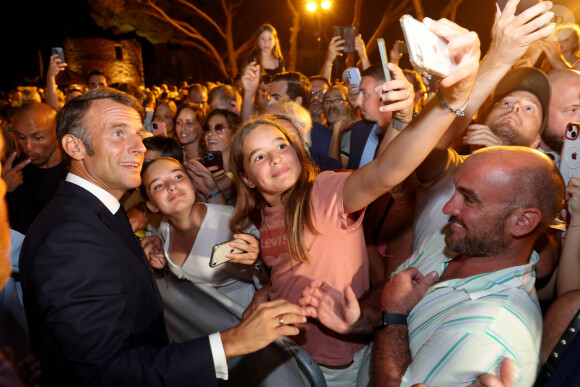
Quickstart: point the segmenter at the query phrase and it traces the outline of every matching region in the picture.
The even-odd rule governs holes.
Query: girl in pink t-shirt
[[[303,288],[315,279],[322,279],[340,291],[350,286],[358,298],[369,288],[368,263],[361,223],[364,211],[368,204],[400,182],[406,175],[392,172],[388,166],[377,167],[375,162],[353,172],[326,172],[319,174],[300,144],[296,144],[292,138],[282,127],[266,119],[257,119],[242,126],[232,142],[230,167],[237,179],[238,200],[230,222],[232,233],[247,227],[243,220],[261,210],[260,230],[262,259],[271,270],[271,284],[257,293],[250,306],[279,297],[297,303]],[[322,367],[323,373],[328,369],[336,376],[337,370],[344,370],[345,378],[339,377],[341,381],[354,377],[355,383],[360,362],[355,354],[362,351],[369,339],[338,334],[319,325],[318,321],[311,319],[303,328],[296,341],[304,347]],[[279,321],[283,325],[283,315]]]

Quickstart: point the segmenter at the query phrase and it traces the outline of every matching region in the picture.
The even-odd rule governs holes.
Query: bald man
[[[307,315],[318,318],[323,324],[342,333],[353,333],[357,329],[375,327],[375,348],[373,378],[376,384],[409,386],[421,382],[430,386],[469,385],[484,373],[497,373],[503,356],[514,360],[519,371],[517,385],[532,385],[535,379],[539,358],[542,327],[542,317],[534,288],[535,278],[534,271],[539,255],[533,251],[535,241],[551,223],[561,208],[565,193],[563,180],[553,162],[539,151],[519,146],[489,147],[476,152],[466,159],[455,180],[455,193],[442,209],[452,220],[444,229],[429,236],[420,247],[397,271],[384,286],[378,286],[378,297],[371,301],[373,289],[359,306],[351,291],[346,293],[346,298],[332,297],[323,284],[313,284],[304,290],[300,305],[307,308]],[[330,300],[338,305],[325,311],[321,308]],[[340,316],[334,311],[342,309]]]
[[[65,179],[67,171],[56,137],[56,111],[48,105],[39,102],[22,105],[14,114],[11,121],[11,132],[15,139],[20,151],[20,156],[25,159],[15,163],[17,156],[16,152],[9,156],[3,168],[2,174],[7,186],[7,196],[8,210],[11,227],[22,234],[26,234],[28,227],[52,197],[60,182]]]
[[[575,70],[565,69],[558,69],[547,74],[550,80],[552,91],[552,96],[549,108],[549,114],[546,128],[541,137],[540,149],[546,153],[554,160],[556,164],[559,164],[560,155],[563,145],[563,141],[567,124],[571,122],[580,122],[580,72]]]

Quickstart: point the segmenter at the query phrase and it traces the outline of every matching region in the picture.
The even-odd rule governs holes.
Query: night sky
[[[25,77],[33,78],[39,75],[39,52],[46,68],[51,46],[61,46],[65,38],[86,37],[90,36],[110,38],[118,38],[109,31],[104,31],[94,23],[90,15],[90,9],[85,0],[33,1],[12,0],[10,5],[2,5],[4,19],[13,22],[0,24],[5,55],[2,59],[2,67],[4,74],[1,78],[0,90],[8,90]],[[248,7],[238,12],[238,20],[245,20],[249,17],[253,20],[250,33],[254,31],[258,23],[270,22],[278,29],[282,47],[287,48],[290,23],[289,14],[284,0],[269,2],[247,0],[246,3],[257,3],[261,9],[253,10]],[[483,52],[487,50],[489,42],[489,32],[492,23],[494,8],[494,0],[465,0],[459,8],[457,18],[459,24],[479,33]],[[387,0],[364,0],[361,30],[364,39],[371,36],[380,21]],[[323,17],[324,31],[332,32],[332,25],[350,24],[352,20],[352,8],[353,0],[334,0],[333,10]],[[312,48],[315,41],[316,18],[304,12],[301,24],[299,47]],[[443,1],[424,0],[423,4],[427,16],[438,18]],[[388,45],[395,39],[402,39],[402,33],[397,22],[385,31],[384,37]],[[128,38],[138,38],[142,43],[144,54],[144,65],[147,66],[152,46],[146,41],[130,33]],[[577,0],[559,0],[554,3],[568,4]],[[327,43],[323,42],[323,51],[327,47]],[[376,59],[371,55],[371,61]]]

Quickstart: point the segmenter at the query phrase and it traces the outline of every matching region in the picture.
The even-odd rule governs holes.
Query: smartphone
[[[388,58],[385,43],[383,38],[378,38],[377,41],[379,51],[385,77],[385,82],[387,82],[391,81],[391,76],[387,66],[388,62]]]
[[[406,42],[399,42],[398,45],[398,52],[401,53],[407,53],[408,51],[407,47]]]
[[[209,167],[218,165],[218,170],[224,169],[223,168],[223,159],[222,152],[220,151],[206,151],[204,154],[203,158],[203,162],[204,166]]]
[[[516,10],[514,14],[516,16],[523,12],[529,8],[539,3],[542,0],[521,0],[518,4],[516,8]],[[503,11],[505,7],[508,0],[497,0],[497,2],[501,11]]]
[[[163,122],[155,121],[151,123],[152,127],[152,132],[154,136],[167,137],[167,135],[166,124]]]
[[[349,53],[353,53],[355,50],[354,42],[355,36],[355,27],[353,26],[344,26],[343,29],[343,37],[345,40],[345,44],[343,52],[347,54]]]
[[[358,67],[350,67],[346,69],[349,84],[354,84],[358,85],[351,90],[358,90],[360,85],[361,79],[361,75],[360,71]]]
[[[59,60],[60,58],[61,63],[65,63],[64,56],[63,48],[61,47],[52,47],[51,52],[52,50],[52,54],[50,55],[58,55]]]
[[[422,72],[426,72],[441,77],[445,77],[455,70],[456,64],[451,60],[446,42],[430,30],[421,22],[417,20],[410,15],[402,15],[400,21],[408,48],[410,61],[417,71]]]
[[[333,36],[338,36],[345,40],[344,47],[342,52],[346,54],[354,52],[354,46],[355,26],[333,26]]]
[[[232,253],[237,254],[245,252],[240,249],[232,247],[229,243],[233,241],[241,243],[248,243],[241,239],[234,239],[213,246],[209,266],[213,268],[219,265],[227,262],[231,260],[230,258],[226,257],[226,254]]]
[[[561,156],[560,165],[560,170],[566,186],[567,186],[571,177],[580,177],[580,141],[578,140],[580,129],[580,122],[572,122],[567,125]]]

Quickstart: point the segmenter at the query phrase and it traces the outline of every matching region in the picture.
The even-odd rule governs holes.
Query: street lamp
[[[328,0],[318,1],[311,0],[306,2],[306,10],[312,13],[316,13],[318,28],[317,35],[316,33],[317,38],[317,42],[319,54],[320,56],[321,44],[321,12],[316,12],[319,6],[324,10],[330,9],[331,5],[331,1]]]

